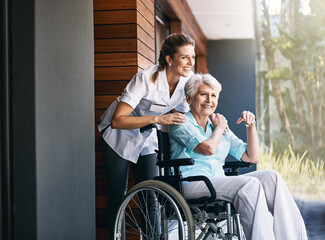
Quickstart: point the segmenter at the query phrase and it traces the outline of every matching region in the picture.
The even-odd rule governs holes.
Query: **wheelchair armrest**
[[[194,159],[190,158],[185,158],[181,159],[171,159],[167,161],[158,161],[156,165],[158,165],[160,167],[176,167],[190,165],[194,165]]]
[[[232,168],[237,167],[239,168],[250,167],[254,164],[252,163],[238,161],[234,161],[232,162],[225,162],[225,166],[224,164],[223,168]]]
[[[225,169],[231,169],[231,171],[226,171],[226,174],[227,176],[232,175],[238,175],[239,173],[239,168],[247,168],[253,166],[253,163],[244,162],[238,161],[232,161],[230,162],[225,162],[225,165],[222,167]]]
[[[210,192],[211,196],[209,197],[207,196],[201,197],[197,199],[188,199],[189,202],[194,204],[197,203],[201,203],[205,201],[206,201],[209,203],[214,202],[216,199],[216,192],[211,182],[208,177],[200,175],[201,176],[192,176],[181,179],[181,181],[186,181],[190,182],[199,181],[204,181]]]

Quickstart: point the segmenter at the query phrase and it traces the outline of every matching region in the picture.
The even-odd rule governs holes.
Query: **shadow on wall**
[[[299,208],[305,223],[309,240],[324,240],[325,238],[325,202],[307,201],[297,200],[296,198],[296,202]]]

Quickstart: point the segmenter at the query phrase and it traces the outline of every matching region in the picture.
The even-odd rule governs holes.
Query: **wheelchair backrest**
[[[158,152],[158,160],[161,161],[166,161],[170,160],[170,147],[169,136],[167,132],[163,132],[162,130],[157,130],[158,144],[159,151]]]

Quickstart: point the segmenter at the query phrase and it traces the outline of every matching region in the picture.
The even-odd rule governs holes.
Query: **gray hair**
[[[219,94],[222,88],[221,85],[216,78],[209,74],[194,74],[194,75],[190,77],[185,86],[185,94],[190,96],[192,99],[196,93],[199,86],[203,83],[207,84],[208,85],[212,88],[218,92],[218,94]]]

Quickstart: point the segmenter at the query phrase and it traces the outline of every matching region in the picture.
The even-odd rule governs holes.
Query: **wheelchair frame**
[[[160,174],[152,180],[147,180],[136,185],[130,189],[123,199],[116,217],[114,232],[114,239],[120,240],[127,239],[183,239],[198,240],[217,239],[230,240],[234,239],[243,240],[245,239],[240,222],[239,217],[231,203],[221,200],[216,200],[216,193],[212,184],[208,178],[204,176],[194,176],[183,178],[179,169],[180,166],[193,165],[194,159],[170,159],[169,154],[169,142],[168,133],[161,131],[157,125],[153,124],[140,129],[141,133],[156,127],[158,139],[157,163]],[[185,200],[182,194],[182,181],[204,181],[210,192],[210,196],[206,196],[195,199],[189,199]],[[238,169],[241,167],[251,167],[251,163],[236,162],[227,163],[223,168],[231,169],[231,172],[226,172],[226,175],[238,175]],[[173,173],[169,170],[173,168]]]

